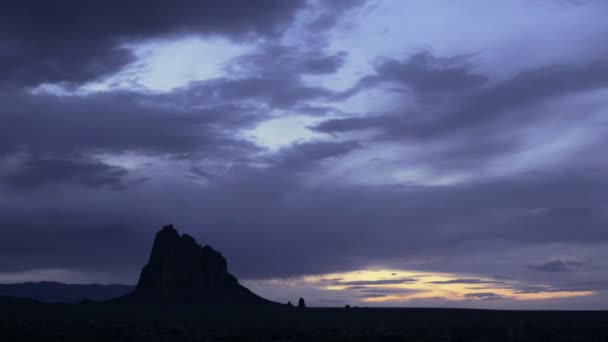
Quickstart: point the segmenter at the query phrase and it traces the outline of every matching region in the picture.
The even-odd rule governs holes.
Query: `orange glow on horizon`
[[[372,303],[406,302],[413,299],[427,299],[440,298],[451,301],[466,301],[483,300],[485,295],[496,300],[538,300],[576,297],[592,295],[594,291],[559,291],[545,285],[523,283],[515,280],[504,280],[449,273],[399,270],[395,269],[370,269],[357,271],[302,277],[307,284],[316,284],[326,291],[352,291],[357,294],[359,290],[370,291],[377,291],[376,295],[365,296],[362,292],[361,302]],[[517,289],[526,286],[536,286],[539,290],[533,293],[520,293]]]

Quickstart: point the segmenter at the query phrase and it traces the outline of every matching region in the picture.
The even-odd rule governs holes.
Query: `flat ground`
[[[211,308],[202,309],[170,308],[120,308],[92,305],[0,305],[0,341],[206,341],[601,341],[608,342],[608,312],[540,311],[505,311],[438,309],[293,309],[275,310]]]

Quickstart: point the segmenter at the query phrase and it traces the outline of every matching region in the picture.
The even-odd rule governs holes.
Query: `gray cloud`
[[[112,74],[134,60],[130,52],[122,47],[126,43],[176,35],[201,34],[208,35],[217,34],[239,39],[249,34],[268,36],[278,35],[290,22],[297,11],[306,5],[304,1],[287,1],[265,0],[259,1],[253,6],[249,1],[231,0],[220,3],[201,1],[184,0],[170,3],[161,1],[132,1],[127,4],[119,1],[103,1],[84,5],[78,1],[66,0],[49,4],[32,1],[8,1],[2,3],[0,10],[0,39],[7,48],[0,50],[0,63],[4,84],[32,86],[45,82],[64,82],[78,84]]]
[[[141,260],[145,260],[147,249],[159,222],[169,223],[224,252],[236,274],[246,278],[276,277],[351,270],[382,261],[432,256],[438,262],[425,264],[421,269],[487,274],[493,274],[498,267],[491,259],[477,265],[471,262],[473,256],[491,255],[499,251],[513,255],[509,264],[526,265],[528,256],[516,257],[519,248],[544,244],[574,243],[598,247],[608,242],[604,227],[605,219],[600,215],[572,226],[567,222],[558,223],[545,215],[529,216],[526,212],[540,205],[560,207],[572,197],[607,203],[605,184],[581,178],[581,174],[569,173],[562,176],[551,174],[525,179],[445,187],[410,187],[384,188],[331,185],[312,186],[280,166],[261,169],[235,168],[215,178],[207,185],[195,186],[184,180],[149,179],[144,186],[130,188],[120,199],[100,190],[87,201],[80,200],[89,194],[89,190],[65,191],[63,200],[47,200],[48,193],[39,191],[27,207],[21,207],[17,198],[3,197],[2,227],[19,227],[2,246],[3,260],[14,260],[15,249],[25,251],[35,244],[64,245],[61,251],[46,248],[45,265],[61,265],[72,268],[87,267],[87,258],[68,259],[66,255],[78,255],[80,249],[88,247],[104,257],[94,263],[109,269],[119,261],[105,248],[101,240],[75,239],[69,234],[86,234],[86,230],[120,224],[126,231],[125,247],[124,254],[130,254],[129,262],[120,262],[122,267],[128,268],[135,274]],[[44,236],[48,221],[64,228],[39,241],[31,241],[27,236]],[[19,267],[43,266],[38,259],[19,258]],[[146,198],[137,208],[127,204]],[[73,213],[77,207],[82,217]],[[26,208],[35,208],[35,215]],[[401,280],[388,279],[390,284]],[[443,208],[437,216],[437,206]],[[451,225],[441,225],[447,220]]]
[[[436,284],[494,284],[503,283],[500,281],[492,281],[470,278],[472,279],[455,279],[443,281],[435,281],[429,283]]]
[[[567,96],[606,89],[608,85],[608,64],[605,59],[599,58],[591,62],[577,64],[544,66],[518,73],[509,78],[496,82],[490,82],[484,77],[469,73],[469,67],[459,67],[446,75],[451,80],[443,82],[435,82],[436,74],[444,76],[444,68],[429,65],[429,73],[419,73],[420,79],[409,86],[417,85],[417,98],[423,102],[420,106],[413,106],[409,99],[383,110],[381,114],[372,114],[329,119],[311,128],[317,131],[332,134],[357,134],[364,130],[372,129],[379,132],[370,139],[377,142],[406,144],[412,148],[424,147],[419,155],[405,156],[403,162],[423,165],[441,174],[446,170],[453,172],[457,170],[471,171],[471,165],[477,165],[474,170],[482,170],[485,165],[496,165],[504,158],[524,153],[532,148],[529,142],[547,136],[556,136],[571,129],[592,125],[592,117],[585,108],[556,109],[555,104]],[[354,89],[377,88],[379,83],[396,78],[405,84],[412,81],[395,71],[384,77],[377,75],[363,77]],[[444,89],[442,100],[434,99],[434,93]],[[596,139],[600,139],[601,126],[593,125],[597,128]],[[438,59],[431,56],[423,55],[425,59]],[[409,69],[412,61],[405,61]],[[455,60],[459,61],[463,58],[456,55]],[[544,127],[554,127],[552,131]],[[392,64],[401,65],[398,61]]]
[[[341,0],[339,1],[333,1],[324,3],[319,1],[316,2],[325,4],[321,8],[316,11],[315,16],[312,21],[308,23],[308,28],[314,32],[316,32],[330,29],[335,25],[340,17],[340,14],[348,11],[354,8],[359,7],[366,3],[366,0]]]
[[[307,100],[322,99],[331,95],[331,92],[323,88],[304,86],[297,79],[289,78],[264,78],[250,77],[252,78],[228,79],[225,78],[192,83],[188,88],[188,95],[193,101],[200,102],[209,101],[213,102],[220,101],[224,102],[237,101],[244,99],[259,101],[262,104],[270,106],[273,108],[290,108]]]
[[[527,285],[525,286],[520,286],[516,287],[514,292],[518,294],[519,294],[542,293],[559,291],[560,289],[553,288],[549,286],[535,285]]]
[[[458,56],[447,58],[436,57],[424,50],[413,55],[403,62],[389,58],[380,59],[375,64],[375,74],[363,77],[356,85],[338,96],[338,98],[350,97],[364,90],[372,88],[388,82],[392,82],[409,87],[414,91],[420,94],[430,94],[449,91],[461,91],[467,89],[476,88],[488,82],[488,77],[474,73],[467,60],[470,56]]]
[[[521,292],[595,291],[600,298],[606,290],[608,195],[604,158],[606,119],[590,114],[605,105],[600,92],[608,87],[608,62],[599,54],[557,65],[545,62],[511,75],[502,66],[474,64],[484,56],[462,54],[468,47],[453,49],[454,57],[439,57],[425,51],[406,58],[388,56],[378,59],[370,74],[357,75],[363,55],[343,44],[331,44],[328,37],[350,32],[327,32],[346,12],[361,2],[271,1],[251,2],[234,0],[222,4],[192,1],[174,3],[146,2],[147,15],[139,16],[141,2],[119,5],[114,1],[84,5],[67,0],[48,4],[10,1],[0,4],[0,68],[3,73],[0,98],[0,273],[56,269],[93,273],[111,281],[133,282],[147,255],[155,230],[168,223],[225,253],[236,276],[247,279],[275,278],[356,270],[371,266],[460,274],[460,278],[435,284],[468,284],[479,291],[487,283]],[[61,96],[23,91],[42,82],[59,82],[69,91],[84,83],[111,75],[135,60],[126,45],[193,35],[225,37],[254,46],[250,53],[228,61],[222,75],[167,92],[109,91]],[[323,140],[300,141],[274,150],[262,148],[246,137],[248,130],[269,119],[301,113],[329,117],[313,128],[324,133]],[[372,281],[326,280],[368,295],[385,296],[398,290],[368,288],[415,282],[418,277]],[[412,182],[393,175],[412,169],[427,178],[446,182]],[[352,77],[360,77],[345,93],[327,89],[324,84],[341,84]],[[468,299],[494,300],[502,297],[490,292],[467,294]],[[396,101],[384,101],[384,97],[357,98],[372,89],[391,96]],[[367,113],[357,116],[347,113],[363,98]],[[483,281],[495,274],[508,274],[514,282]],[[304,31],[282,39],[295,25]],[[386,155],[396,156],[385,165]],[[276,135],[290,136],[286,129]]]
[[[506,299],[505,297],[491,292],[486,292],[482,293],[469,293],[465,294],[465,298],[469,299],[484,300],[501,300]]]
[[[298,143],[292,145],[281,149],[275,154],[268,159],[277,167],[287,168],[292,170],[305,169],[309,169],[320,162],[343,156],[353,151],[364,148],[361,144],[355,141],[334,142],[320,142]]]
[[[394,294],[409,294],[419,292],[424,292],[424,290],[416,289],[395,288],[383,287],[372,287],[360,286],[358,287],[350,287],[347,289],[356,289],[363,293],[371,293]]]
[[[528,268],[535,271],[546,272],[567,272],[575,270],[581,267],[583,265],[579,262],[573,261],[563,261],[559,259],[554,259],[556,260],[551,260],[544,262],[536,264],[532,264],[528,265]]]
[[[126,170],[122,168],[105,164],[95,160],[89,160],[80,158],[76,159],[69,159],[43,158],[42,159],[28,160],[21,165],[18,170],[12,172],[4,177],[7,182],[13,186],[20,188],[29,188],[53,184],[61,184],[65,182],[74,182],[89,187],[94,187],[109,186],[115,188],[121,188],[125,186],[124,178],[127,174]]]
[[[346,53],[342,52],[334,54],[327,54],[322,47],[316,46],[291,46],[274,43],[269,43],[261,46],[253,53],[240,56],[232,60],[226,68],[229,73],[235,75],[241,75],[244,73],[251,76],[261,76],[279,78],[291,77],[309,74],[315,75],[330,74],[335,73],[345,63]]]
[[[333,283],[333,285],[342,285],[355,286],[378,285],[385,285],[404,284],[417,282],[417,279],[413,278],[403,278],[399,279],[386,279],[370,281],[338,281]]]
[[[388,294],[380,293],[363,293],[358,295],[359,298],[380,298],[388,296],[386,295]]]
[[[168,95],[159,96],[126,92],[108,92],[79,96],[62,97],[50,95],[6,94],[2,96],[3,103],[0,115],[0,126],[11,127],[0,138],[0,153],[14,153],[22,150],[36,154],[68,154],[89,152],[121,152],[132,151],[148,153],[186,153],[239,148],[250,149],[254,148],[253,144],[232,136],[226,133],[252,125],[264,115],[246,108],[220,105],[202,108],[174,103],[169,106],[165,105]],[[174,92],[173,98],[178,99],[180,95]]]
[[[602,58],[590,63],[579,65],[564,65],[546,66],[519,73],[508,79],[488,86],[458,100],[456,104],[456,109],[451,109],[444,115],[428,118],[418,118],[406,115],[397,115],[369,116],[328,120],[319,124],[316,129],[322,132],[330,133],[375,128],[383,129],[390,138],[410,139],[436,137],[440,135],[452,134],[459,129],[479,127],[500,119],[511,118],[507,110],[539,102],[568,94],[604,88],[608,87],[608,62]],[[454,82],[454,87],[459,89],[465,87],[467,82],[455,76],[455,79],[447,83]],[[432,76],[421,75],[422,79],[437,87],[445,86],[440,82],[435,84]],[[431,88],[421,91],[426,92],[433,91]],[[522,115],[530,113],[522,109]],[[512,122],[507,125],[517,125],[517,122]],[[504,126],[488,128],[497,129]]]

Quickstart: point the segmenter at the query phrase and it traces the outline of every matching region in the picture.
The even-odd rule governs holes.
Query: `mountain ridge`
[[[207,245],[202,246],[194,238],[187,234],[180,235],[173,225],[166,225],[156,234],[148,262],[142,269],[137,285],[132,292],[121,298],[122,302],[137,304],[168,304],[191,305],[246,305],[279,304],[258,296],[247,288],[240,284],[235,276],[228,272],[227,260],[220,252]]]
[[[0,296],[28,299],[46,303],[76,303],[84,300],[97,301],[103,301],[122,296],[133,290],[135,286],[120,284],[97,284],[93,283],[87,284],[70,284],[53,281],[42,281],[38,282],[33,282],[11,283],[0,284]]]

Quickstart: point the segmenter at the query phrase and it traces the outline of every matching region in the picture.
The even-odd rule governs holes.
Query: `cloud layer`
[[[395,300],[400,305],[421,303],[416,289],[375,288],[412,285],[465,287],[457,299],[466,306],[476,302],[500,308],[546,294],[536,307],[569,307],[568,292],[587,292],[579,307],[607,305],[608,185],[605,176],[608,164],[602,155],[607,139],[608,52],[597,48],[608,29],[597,24],[571,31],[562,17],[568,13],[573,23],[594,21],[598,3],[592,1],[569,6],[510,4],[544,18],[548,25],[572,35],[576,51],[563,51],[550,32],[535,32],[525,39],[519,34],[517,20],[503,21],[504,31],[486,33],[495,38],[487,50],[478,49],[475,25],[456,20],[464,14],[444,3],[453,30],[471,38],[456,42],[439,40],[430,28],[409,33],[403,20],[392,21],[392,13],[425,13],[427,5],[391,4],[380,1],[258,1],[234,0],[222,3],[194,1],[130,3],[61,1],[52,5],[25,1],[4,1],[0,7],[0,70],[4,76],[0,82],[0,233],[0,280],[53,274],[104,282],[133,282],[156,230],[167,222],[225,253],[236,275],[278,294],[289,279],[381,268],[452,275],[430,281],[414,276],[379,279],[335,279],[329,282],[301,282],[289,291],[311,293],[311,303],[335,303]],[[144,43],[163,45],[189,36],[211,41],[219,37],[236,46],[248,46],[241,55],[227,58],[211,75],[164,91],[107,80],[143,72],[136,52]],[[328,285],[351,289],[333,299],[324,290]],[[290,142],[270,147],[262,145],[255,135]],[[258,129],[279,119],[286,125],[269,132]],[[424,304],[450,304],[450,298],[424,298]],[[506,65],[504,53],[522,57]],[[482,2],[469,0],[470,8],[482,8]],[[200,67],[208,67],[203,53]]]

